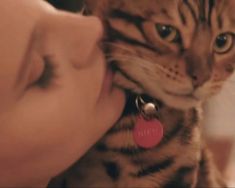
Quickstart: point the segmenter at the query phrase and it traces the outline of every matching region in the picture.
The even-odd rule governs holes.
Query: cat
[[[108,61],[114,72],[114,84],[126,91],[127,103],[121,118],[105,136],[80,160],[70,168],[52,181],[49,187],[106,187],[135,188],[139,187],[174,188],[193,188],[226,187],[225,182],[216,167],[202,135],[203,104],[206,100],[220,91],[228,78],[233,74],[235,66],[235,50],[234,46],[235,22],[235,0],[229,0],[90,0],[86,0],[86,6],[89,13],[100,17],[105,27],[104,50]],[[158,128],[163,135],[157,135],[160,139],[159,143],[152,138],[150,145],[146,144],[148,140],[141,141],[139,137],[135,137],[136,126],[141,121],[147,123],[152,122],[159,123]]]

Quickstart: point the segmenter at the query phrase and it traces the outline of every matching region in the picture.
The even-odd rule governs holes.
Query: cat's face
[[[160,99],[170,106],[178,108],[189,108],[203,101],[220,90],[224,83],[233,72],[235,67],[235,13],[235,0],[146,0],[100,0],[96,2],[95,0],[89,0],[88,7],[96,14],[102,17],[107,27],[107,43],[110,50],[107,58],[118,66],[115,78],[115,82],[124,87],[139,92],[146,92],[152,96]]]

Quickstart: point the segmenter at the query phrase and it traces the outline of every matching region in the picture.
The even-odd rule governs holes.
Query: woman
[[[94,17],[85,17],[56,10],[44,1],[40,0],[1,0],[0,6],[0,113],[0,187],[46,187],[49,180],[72,164],[84,154],[105,132],[118,118],[122,110],[124,102],[124,96],[122,92],[111,86],[111,73],[106,68],[103,55],[98,46],[98,42],[102,36],[102,27],[100,21]]]

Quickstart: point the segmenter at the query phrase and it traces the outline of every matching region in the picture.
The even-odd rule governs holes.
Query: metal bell
[[[151,103],[147,103],[142,106],[142,111],[143,111],[145,115],[149,116],[156,115],[157,111],[157,109],[155,105],[156,104]]]

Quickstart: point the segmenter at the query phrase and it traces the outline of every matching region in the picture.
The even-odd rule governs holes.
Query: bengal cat
[[[127,104],[122,116],[117,124],[76,164],[67,171],[53,180],[50,186],[77,187],[100,187],[137,188],[141,187],[152,188],[204,188],[226,187],[225,183],[214,165],[213,160],[203,140],[201,129],[203,114],[202,105],[209,97],[219,92],[225,82],[233,73],[235,65],[235,50],[234,45],[235,23],[235,0],[86,0],[88,12],[100,17],[104,23],[105,29],[104,49],[107,56],[107,60],[113,69],[115,74],[114,79],[115,84],[125,90],[127,95]],[[141,118],[146,123],[145,127],[149,126],[148,122],[159,122],[162,127],[163,135],[162,139],[159,132],[155,134],[161,139],[158,144],[153,142],[158,142],[151,137],[149,146],[147,137],[142,142],[134,137],[136,127]],[[147,128],[142,134],[151,134]],[[149,109],[142,109],[150,104]],[[148,117],[149,110],[152,116]]]

